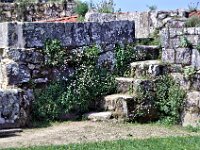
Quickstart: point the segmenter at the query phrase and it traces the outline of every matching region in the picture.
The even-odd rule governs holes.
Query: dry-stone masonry
[[[195,68],[200,69],[199,57],[200,57],[199,51],[196,48],[196,47],[200,42],[200,28],[196,27],[197,28],[166,28],[162,30],[161,35],[161,40],[163,48],[162,55],[162,61],[166,63],[178,64],[191,65],[194,67],[197,67]],[[187,43],[192,46],[190,47],[182,47],[183,43]]]
[[[200,43],[200,28],[196,27],[194,28],[169,28],[163,29],[161,33],[162,51],[162,59],[163,63],[172,64],[170,65],[174,67],[171,71],[171,73],[172,77],[187,91],[187,95],[185,105],[185,109],[182,115],[182,126],[186,126],[190,125],[195,127],[200,125],[200,89],[200,52],[198,48],[198,46]]]
[[[133,12],[123,13],[109,14],[105,13],[105,14],[93,12],[90,12],[86,14],[86,21],[100,22],[118,20],[126,20],[135,21],[136,33],[136,38],[147,38],[152,34],[154,33],[156,29],[160,30],[161,29],[167,27],[165,26],[176,27],[183,27],[187,16],[187,12],[183,10],[177,10],[175,11],[169,11],[145,12]]]
[[[46,57],[42,54],[42,49],[46,40],[49,39],[59,39],[63,47],[68,51],[80,51],[86,46],[98,45],[101,49],[101,54],[99,58],[99,64],[109,61],[109,63],[114,63],[114,51],[115,44],[123,45],[134,42],[135,36],[135,27],[133,21],[114,21],[110,22],[98,23],[94,22],[90,23],[89,22],[85,23],[0,23],[0,44],[1,48],[0,59],[0,84],[1,88],[0,93],[0,128],[6,128],[23,126],[27,125],[30,118],[30,112],[31,104],[34,98],[32,87],[39,87],[50,82],[51,81],[66,78],[73,73],[74,67],[68,64],[66,64],[60,67],[54,67],[50,68],[45,66],[45,61]]]
[[[110,22],[97,23],[95,22],[79,23],[24,23],[0,23],[0,29],[1,37],[0,41],[2,49],[6,47],[13,48],[41,48],[44,46],[45,40],[50,39],[57,39],[61,41],[62,46],[67,47],[78,47],[96,44],[106,46],[111,44],[120,43],[132,43],[135,33],[134,25],[133,21],[114,21]]]
[[[74,1],[70,1],[72,2],[67,2],[66,4],[62,3],[30,3],[26,4],[8,3],[0,3],[0,22],[11,21],[19,21],[23,20],[31,22],[34,21],[50,19],[54,18],[58,18],[66,16],[70,16],[74,14],[74,9],[76,5]]]

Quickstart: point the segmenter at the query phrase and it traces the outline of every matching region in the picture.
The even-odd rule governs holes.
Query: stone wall
[[[166,28],[162,30],[161,35],[161,41],[163,49],[162,54],[162,58],[163,62],[169,63],[176,64],[190,65],[197,68],[198,69],[200,69],[200,61],[199,63],[200,56],[199,52],[196,48],[196,47],[200,42],[200,28]],[[189,43],[190,43],[191,46],[189,48],[187,47],[183,47],[184,42]]]
[[[172,72],[171,73],[172,77],[180,84],[182,88],[184,88],[187,93],[185,102],[184,111],[182,115],[182,126],[186,126],[190,125],[196,127],[196,126],[200,126],[200,95],[200,52],[197,46],[200,42],[200,28],[195,27],[197,28],[169,28],[163,29],[161,33],[162,51],[162,62],[165,63],[170,64],[174,68]]]
[[[90,45],[94,44],[105,45],[122,42],[123,43],[127,42],[129,43],[133,42],[133,38],[135,37],[134,23],[131,21],[118,21],[117,23],[113,21],[114,22],[95,23],[97,22],[89,23],[90,22],[84,23],[27,23],[0,23],[0,31],[3,30],[0,41],[2,48],[8,47],[21,48],[38,48],[43,47],[46,39],[59,39],[64,47],[77,47]]]
[[[0,22],[15,21],[22,21],[22,20],[30,22],[34,21],[50,19],[54,18],[58,18],[66,16],[70,16],[74,14],[74,12],[75,2],[71,1],[73,2],[67,2],[67,5],[66,5],[59,3],[33,3],[22,5],[14,3],[0,3]]]
[[[156,29],[159,30],[166,27],[166,26],[175,27],[181,27],[183,26],[185,21],[185,17],[187,17],[187,12],[186,12],[182,10],[177,10],[175,11],[167,11],[147,12],[134,12],[126,13],[106,14],[102,14],[94,12],[90,12],[86,14],[86,18],[85,21],[102,22],[106,21],[121,20],[126,20],[135,21],[136,33],[136,38],[148,38]]]
[[[25,126],[30,118],[29,112],[30,114],[31,102],[34,100],[33,87],[41,87],[54,80],[59,80],[67,77],[73,73],[75,67],[69,63],[65,64],[60,67],[47,67],[45,64],[46,57],[43,55],[42,50],[46,39],[59,39],[61,43],[67,52],[78,52],[83,50],[85,46],[91,46],[96,44],[101,48],[101,52],[98,63],[103,64],[104,62],[115,63],[114,50],[115,44],[123,45],[134,42],[135,36],[134,21],[112,21],[114,22],[96,23],[24,23],[0,23],[0,30],[1,36],[0,41],[1,45],[0,58],[0,84],[1,88],[0,95],[0,128]]]

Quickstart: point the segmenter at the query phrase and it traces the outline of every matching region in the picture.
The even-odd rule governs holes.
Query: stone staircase
[[[195,67],[191,65],[185,65],[184,61],[179,63],[164,63],[158,59],[158,48],[154,46],[136,46],[136,50],[138,55],[138,61],[130,63],[130,68],[131,72],[129,77],[116,77],[117,87],[117,93],[110,95],[104,97],[103,102],[101,106],[103,112],[92,113],[88,114],[88,119],[97,121],[114,120],[124,120],[134,120],[140,118],[139,122],[140,121],[152,121],[158,117],[156,110],[153,106],[152,100],[154,97],[155,90],[154,85],[156,81],[158,76],[163,75],[169,74],[186,92],[186,96],[184,110],[181,117],[181,122],[184,127],[189,125],[195,127],[200,125],[200,70],[196,69],[194,74],[189,78],[184,74],[185,67]],[[137,115],[141,113],[143,114],[137,118]],[[151,54],[151,59],[148,59]],[[149,93],[149,95],[145,94]],[[142,99],[142,101],[138,101]]]
[[[129,77],[116,77],[117,87],[117,93],[110,95],[108,95],[103,98],[103,102],[101,106],[103,112],[91,113],[87,114],[87,118],[94,121],[103,121],[107,120],[112,119],[123,121],[133,119],[137,116],[137,112],[142,106],[142,111],[146,114],[145,118],[152,119],[156,118],[156,112],[151,104],[151,101],[147,99],[138,103],[139,97],[144,96],[143,94],[147,91],[153,94],[154,87],[153,84],[156,77],[165,73],[165,67],[160,60],[158,60],[159,49],[155,46],[146,46],[140,45],[142,46],[136,46],[136,50],[139,55],[139,60],[130,64],[130,68],[131,72]],[[149,55],[153,56],[151,60],[146,60]],[[102,114],[106,114],[103,118]],[[139,89],[142,92],[138,92]]]

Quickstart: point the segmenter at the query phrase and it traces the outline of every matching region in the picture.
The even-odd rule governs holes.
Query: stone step
[[[116,79],[117,85],[117,89],[118,93],[130,94],[131,95],[136,95],[136,94],[138,90],[149,91],[153,91],[154,89],[154,81],[150,79],[137,79],[131,78],[119,77],[117,78]]]
[[[102,108],[106,111],[111,111],[113,112],[113,116],[116,118],[128,118],[128,117],[130,113],[129,111],[133,109],[130,108],[133,107],[135,98],[136,97],[125,94],[112,94],[114,95],[109,95],[105,97],[104,98],[103,104]]]
[[[0,136],[4,136],[17,133],[24,131],[21,129],[1,129],[0,132]]]
[[[117,83],[117,92],[120,93],[125,93],[132,94],[132,91],[135,79],[134,78],[122,77],[119,77],[115,78],[115,79]]]
[[[92,112],[84,115],[85,118],[92,121],[106,121],[111,119],[112,117],[112,112],[111,111],[108,111],[104,112]]]
[[[135,58],[139,61],[144,60],[151,60],[158,59],[159,57],[160,46],[144,45],[138,45],[136,46],[135,47],[135,51],[137,55],[137,58]]]
[[[146,61],[139,61],[131,63],[131,77],[138,78],[153,78],[158,76],[164,74],[164,73],[166,69],[165,64],[164,66],[160,60],[148,60]]]

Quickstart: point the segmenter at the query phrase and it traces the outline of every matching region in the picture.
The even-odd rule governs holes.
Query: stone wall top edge
[[[124,20],[113,20],[115,21],[110,21],[98,22],[94,21],[96,22],[91,21],[81,22],[44,22],[46,21],[42,22],[41,21],[37,22],[0,22],[0,26],[2,24],[83,24],[92,23],[96,23],[100,24],[107,23],[122,22],[133,22],[133,23],[136,21]]]
[[[56,2],[29,2],[29,4],[39,4],[43,5],[48,4],[64,4],[62,2],[58,2],[54,1]],[[18,4],[20,3],[14,2],[12,3],[0,2],[0,5],[13,5]],[[67,4],[73,4],[76,2],[71,1],[73,2],[67,2]]]

